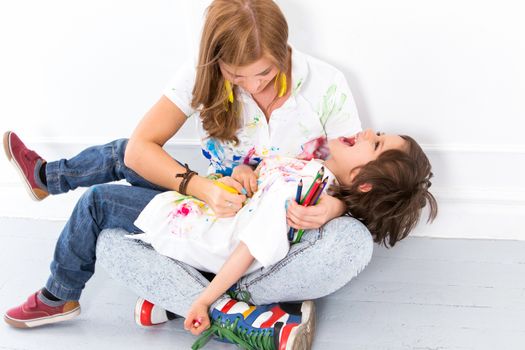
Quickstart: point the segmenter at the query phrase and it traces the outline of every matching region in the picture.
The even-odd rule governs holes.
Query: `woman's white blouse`
[[[361,130],[361,126],[353,96],[342,72],[328,64],[292,48],[292,82],[287,85],[292,90],[291,95],[281,107],[273,111],[268,123],[262,111],[252,97],[239,86],[235,86],[237,99],[242,103],[241,108],[242,127],[236,132],[240,143],[224,142],[210,138],[200,123],[198,128],[202,153],[210,161],[209,173],[220,173],[224,175],[230,175],[234,167],[240,164],[256,165],[265,157],[276,155],[306,159],[323,158],[327,154],[318,152],[317,147],[325,144],[317,140],[353,135]],[[188,118],[200,118],[199,112],[191,107],[192,93],[195,80],[195,64],[188,62],[180,68],[164,91],[164,95],[182,110]]]

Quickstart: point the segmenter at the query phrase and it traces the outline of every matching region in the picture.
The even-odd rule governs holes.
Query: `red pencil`
[[[325,178],[313,197],[312,202],[311,200],[311,205],[316,205],[323,191],[327,184],[328,176]]]
[[[321,178],[317,178],[314,183],[306,198],[304,200],[302,204],[305,207],[310,205],[311,204],[311,200],[313,199],[316,192],[322,182],[322,180]]]

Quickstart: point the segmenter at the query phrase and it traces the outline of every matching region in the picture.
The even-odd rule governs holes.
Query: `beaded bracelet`
[[[198,173],[192,170],[191,170],[187,164],[184,164],[186,171],[185,173],[176,174],[175,176],[176,178],[181,177],[183,178],[180,184],[179,183],[179,188],[178,192],[183,195],[187,195],[186,193],[186,189],[191,178]]]

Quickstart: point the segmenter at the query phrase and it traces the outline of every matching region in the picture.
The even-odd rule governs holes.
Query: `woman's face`
[[[269,84],[275,77],[279,70],[277,66],[267,57],[265,57],[245,66],[232,66],[225,63],[220,60],[219,64],[221,72],[224,77],[235,85],[242,87],[246,91],[253,95],[261,93]]]

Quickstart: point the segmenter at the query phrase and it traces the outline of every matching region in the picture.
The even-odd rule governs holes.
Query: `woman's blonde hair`
[[[225,87],[225,80],[220,71],[219,60],[229,65],[240,66],[251,64],[266,55],[282,72],[286,73],[288,69],[288,28],[286,20],[278,6],[271,0],[214,0],[207,10],[206,18],[201,38],[195,84],[193,90],[192,107],[199,110],[203,125],[209,136],[224,141],[239,142],[235,134],[241,125],[239,101],[235,98],[233,103],[228,102],[228,95]]]

